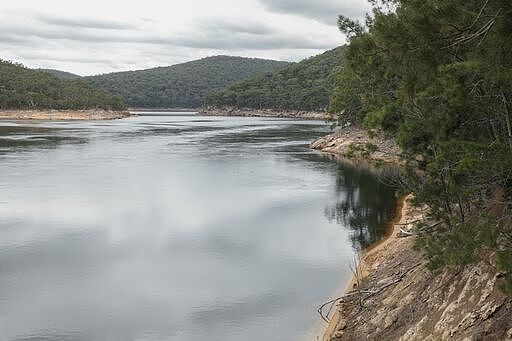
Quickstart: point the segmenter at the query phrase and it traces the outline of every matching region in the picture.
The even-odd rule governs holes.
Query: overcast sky
[[[30,67],[55,68],[85,75],[170,65],[209,56],[222,54],[296,61],[342,44],[346,40],[336,27],[337,14],[343,14],[360,19],[368,9],[367,0],[135,0],[0,0],[0,58],[20,62]]]

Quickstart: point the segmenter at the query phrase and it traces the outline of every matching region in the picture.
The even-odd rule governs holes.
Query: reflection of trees
[[[363,249],[382,238],[386,230],[387,224],[393,217],[396,201],[393,189],[380,182],[377,178],[367,171],[345,164],[340,164],[336,176],[336,192],[338,196],[338,201],[333,205],[325,207],[325,214],[328,219],[346,227],[351,230],[351,240],[352,244],[355,249]]]
[[[62,132],[67,132],[67,129],[57,128],[52,128],[33,126],[0,126],[0,154],[5,154],[11,152],[27,151],[36,148],[40,148],[49,149],[56,148],[63,144],[70,144],[87,143],[88,139],[76,136],[71,136],[70,130],[68,135],[63,135]]]

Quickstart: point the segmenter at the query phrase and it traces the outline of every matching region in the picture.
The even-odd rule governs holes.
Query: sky
[[[171,65],[214,55],[231,55],[293,61],[297,61],[343,44],[346,38],[336,28],[337,15],[343,14],[352,18],[363,18],[369,7],[366,0],[135,0],[0,0],[0,58],[22,63],[31,68],[54,68],[82,75],[87,75]]]

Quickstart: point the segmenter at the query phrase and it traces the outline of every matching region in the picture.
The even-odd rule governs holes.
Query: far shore
[[[132,116],[128,111],[91,110],[90,110],[0,110],[0,120],[109,120],[126,118]]]
[[[198,115],[209,116],[224,116],[247,117],[258,117],[281,118],[289,118],[311,120],[328,120],[331,116],[325,112],[319,111],[308,111],[286,110],[262,109],[240,108],[232,108],[228,107],[224,108],[210,107],[212,108],[201,109],[198,111]]]
[[[201,110],[199,109],[195,108],[129,108],[128,110],[131,112],[197,112]]]

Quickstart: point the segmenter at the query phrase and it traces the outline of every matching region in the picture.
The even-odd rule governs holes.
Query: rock
[[[512,328],[511,328],[507,331],[506,336],[506,337],[512,339]]]

